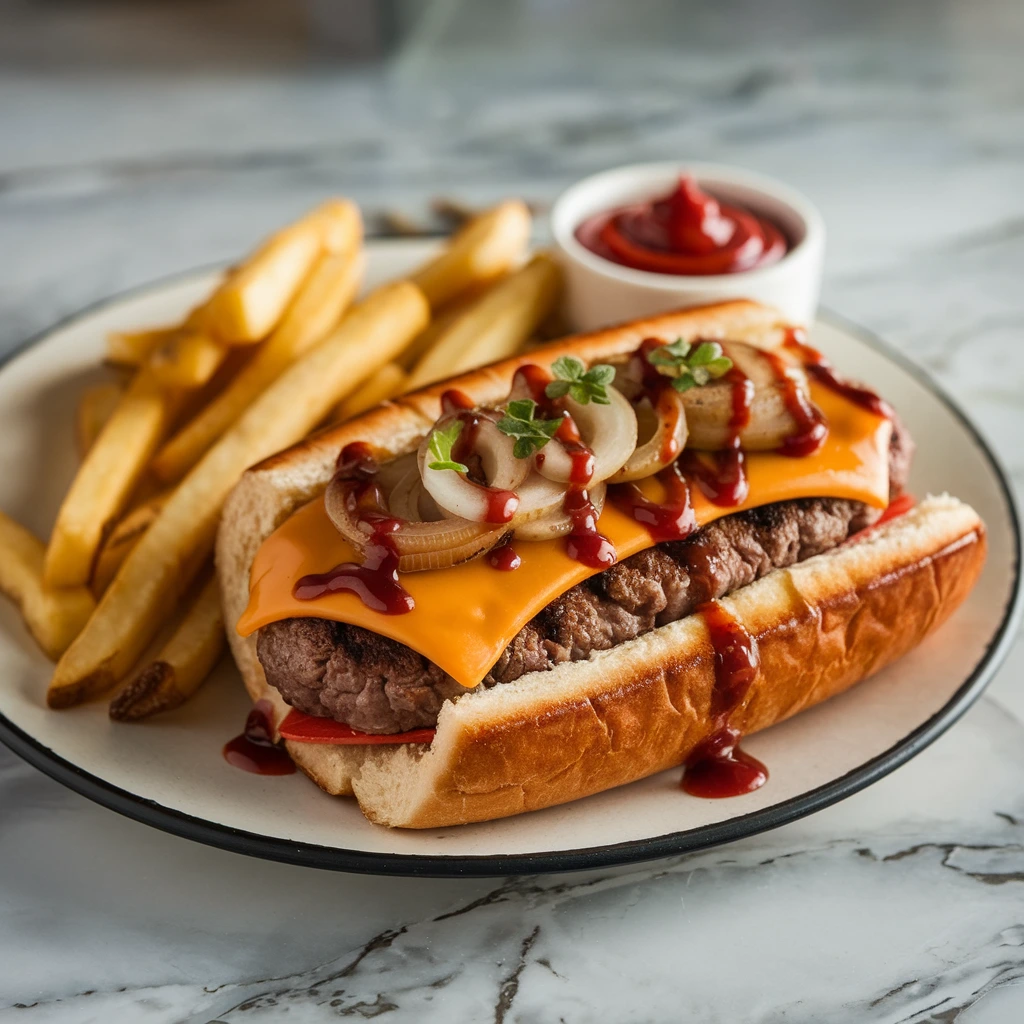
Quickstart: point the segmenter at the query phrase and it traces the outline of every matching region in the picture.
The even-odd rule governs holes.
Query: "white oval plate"
[[[749,739],[744,747],[770,767],[770,782],[756,793],[730,800],[705,801],[682,794],[676,770],[570,804],[496,822],[427,831],[390,830],[369,824],[352,801],[326,796],[301,775],[269,778],[249,775],[230,766],[221,758],[221,748],[244,724],[249,703],[234,667],[227,658],[197,697],[183,708],[136,726],[110,723],[105,701],[61,713],[45,709],[44,695],[51,669],[8,602],[0,600],[0,739],[41,770],[99,803],[167,831],[247,854],[324,868],[396,874],[489,875],[585,868],[640,860],[698,849],[765,831],[837,801],[872,783],[919,752],[957,719],[986,685],[1009,646],[1020,604],[1020,531],[1010,489],[990,450],[961,412],[916,368],[879,341],[830,316],[814,328],[813,339],[848,374],[871,383],[896,405],[919,444],[911,481],[913,494],[949,491],[974,505],[988,525],[990,551],[984,575],[968,601],[943,629],[905,659],[839,697]],[[84,382],[99,377],[105,331],[173,321],[208,291],[213,271],[154,286],[101,304],[36,339],[0,370],[0,506],[45,537],[74,470],[73,409]],[[369,244],[369,283],[399,275],[422,259],[434,243],[401,241]]]

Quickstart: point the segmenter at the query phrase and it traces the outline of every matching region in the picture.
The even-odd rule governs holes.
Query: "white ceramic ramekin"
[[[575,330],[590,330],[616,322],[679,308],[736,298],[749,298],[778,308],[788,321],[808,325],[813,321],[819,296],[826,233],[820,213],[802,194],[777,181],[745,170],[709,164],[667,162],[629,165],[599,173],[574,184],[559,197],[551,211],[551,227],[558,255],[565,269],[567,311]],[[779,262],[768,267],[724,275],[680,276],[640,271],[613,263],[585,248],[574,235],[578,226],[590,216],[641,200],[658,198],[670,192],[683,172],[689,173],[715,197],[749,209],[774,221],[788,237],[791,248]]]

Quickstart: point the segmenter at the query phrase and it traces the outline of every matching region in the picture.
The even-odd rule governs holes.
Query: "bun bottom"
[[[712,730],[711,702],[714,685],[714,653],[703,617],[693,615],[590,658],[467,695],[443,707],[433,744],[334,746],[288,741],[287,748],[299,768],[330,794],[354,795],[369,820],[393,827],[430,828],[494,819],[571,801],[678,766]],[[761,730],[840,693],[910,651],[960,605],[978,579],[985,557],[984,527],[972,508],[946,496],[929,498],[913,510],[855,542],[786,569],[776,570],[721,602],[757,641],[760,653],[760,672],[728,722],[745,735]],[[262,696],[271,688],[245,673],[251,694]],[[273,693],[282,718],[288,707]]]

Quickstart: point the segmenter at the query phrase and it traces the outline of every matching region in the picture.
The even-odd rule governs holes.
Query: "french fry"
[[[180,430],[172,436],[156,455],[151,468],[161,481],[170,482],[180,479],[195,465],[210,446],[291,363],[328,334],[354,297],[361,280],[363,265],[362,255],[324,253],[289,307],[278,327],[249,363],[227,387]]]
[[[407,382],[408,390],[414,390],[441,379],[515,354],[532,334],[554,305],[560,288],[560,270],[548,255],[538,254],[524,267],[487,292],[452,322],[415,366]]]
[[[102,596],[126,558],[167,502],[171,492],[162,490],[127,513],[117,524],[103,543],[95,562],[90,586],[93,593],[98,597]]]
[[[150,355],[148,364],[156,380],[166,388],[196,389],[207,383],[221,366],[227,355],[227,348],[209,335],[201,331],[183,328],[167,341],[157,346]]]
[[[184,479],[129,556],[101,600],[89,623],[57,664],[46,699],[52,708],[69,707],[104,691],[128,673],[158,629],[166,611],[189,584],[212,550],[222,503],[246,467],[302,439],[359,382],[396,357],[429,319],[429,306],[419,289],[405,280],[380,287],[354,308],[329,337],[292,364],[249,408]]]
[[[342,421],[353,417],[382,402],[397,396],[408,390],[407,385],[408,375],[396,361],[384,365],[363,383],[337,407],[334,417],[335,421]]]
[[[124,391],[123,387],[115,382],[102,382],[89,386],[83,391],[76,408],[76,417],[75,424],[77,445],[80,458],[84,458],[114,411]]]
[[[468,221],[452,238],[441,254],[414,273],[410,279],[421,288],[433,309],[439,308],[466,290],[497,277],[513,268],[524,258],[529,238],[531,219],[527,207],[519,200],[507,200]]]
[[[354,249],[361,235],[361,222],[358,210],[350,201],[334,200],[320,206],[298,221],[273,235],[227,278],[207,302],[202,321],[223,342],[231,344],[249,344],[263,339],[274,329],[291,300],[322,252],[340,253]]]
[[[6,515],[0,512],[0,590],[17,604],[31,633],[46,655],[52,660],[57,660],[81,631],[95,608],[95,602],[91,593],[84,586],[52,590],[43,585],[44,545],[36,536]]]
[[[137,721],[158,713],[178,707],[190,698],[201,685],[217,663],[225,645],[224,621],[217,582],[211,571],[209,579],[189,606],[174,632],[160,650],[157,658],[123,688],[111,701],[109,712],[111,718],[120,721]]]
[[[49,587],[79,586],[88,583],[93,561],[105,531],[122,509],[165,432],[178,399],[160,387],[148,372],[143,369],[133,380],[83,461],[57,515],[44,563],[44,579]]]
[[[171,341],[178,335],[180,328],[176,326],[129,332],[108,332],[106,339],[106,361],[118,366],[131,367],[141,367],[158,347]]]

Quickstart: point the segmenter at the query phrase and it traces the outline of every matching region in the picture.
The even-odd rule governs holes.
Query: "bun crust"
[[[335,746],[288,742],[286,746],[299,768],[330,794],[354,794],[369,819],[388,826],[427,828],[494,819],[573,800],[679,765],[710,732],[714,653],[702,617],[693,615],[590,658],[467,695],[443,706],[432,745]],[[721,602],[757,640],[762,664],[758,676],[729,722],[746,734],[765,728],[841,692],[909,651],[953,612],[975,584],[985,558],[984,526],[974,511],[954,498],[935,497],[858,541],[786,569],[774,571]],[[588,361],[631,351],[647,336],[714,336],[777,343],[778,314],[742,301],[678,313],[567,340],[390,403],[248,470],[228,500],[218,539],[217,560],[227,621],[235,622],[247,603],[249,566],[259,545],[295,508],[321,491],[330,477],[338,449],[353,439],[367,440],[391,455],[412,449],[439,413],[441,391],[455,385],[482,403],[504,397],[516,367],[529,360],[545,364],[568,352]],[[255,637],[242,638],[229,628],[232,649],[251,698],[270,700],[278,724],[289,709],[265,678],[255,652]]]

